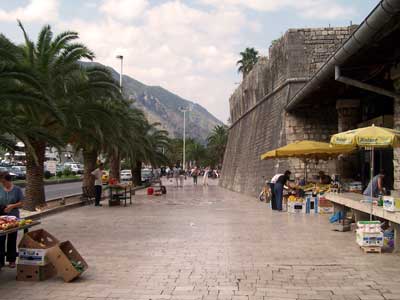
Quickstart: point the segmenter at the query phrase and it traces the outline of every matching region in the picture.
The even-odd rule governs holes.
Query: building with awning
[[[262,153],[296,141],[307,139],[328,142],[331,134],[374,124],[378,126],[400,129],[400,0],[382,0],[359,26],[306,29],[290,29],[275,43],[270,47],[269,56],[258,63],[230,98],[231,125],[222,174],[221,185],[234,190],[255,195],[262,183],[262,176],[271,176],[288,168],[298,174],[303,174],[305,166],[299,160],[293,159],[267,161],[260,163],[259,158]],[[359,154],[349,155],[339,161],[332,161],[309,166],[309,174],[315,173],[321,169],[329,173],[341,173],[345,177],[358,178],[364,182],[368,180],[368,162],[362,150]],[[376,152],[375,169],[383,168],[387,171],[390,188],[400,189],[400,151],[388,149]]]

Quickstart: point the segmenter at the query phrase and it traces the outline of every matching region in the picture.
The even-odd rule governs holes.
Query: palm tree
[[[168,160],[165,154],[166,149],[169,147],[168,131],[157,129],[160,124],[156,123],[151,124],[146,121],[142,123],[141,129],[136,136],[136,141],[131,144],[125,154],[130,162],[132,171],[133,182],[136,186],[141,184],[141,170],[143,162],[150,164],[154,167],[157,167],[163,164],[167,164]]]
[[[115,120],[119,120],[120,115],[116,115],[114,107],[122,101],[118,85],[114,80],[110,72],[102,67],[95,66],[85,67],[85,72],[87,76],[76,82],[77,86],[73,89],[76,91],[74,104],[67,106],[65,113],[67,117],[68,128],[64,128],[65,139],[75,147],[76,151],[82,150],[84,165],[84,171],[83,186],[94,186],[94,178],[90,173],[95,169],[98,155],[103,149],[103,145],[112,141],[115,136],[115,132],[114,128]]]
[[[193,139],[189,139],[186,141],[187,149],[187,156],[188,160],[195,162],[197,166],[198,165],[206,158],[206,148],[201,144]]]
[[[226,126],[224,125],[216,125],[213,130],[207,139],[208,145],[207,144],[208,149],[214,153],[214,157],[218,158],[217,159],[217,164],[222,166],[225,151],[228,138],[228,130]]]
[[[73,102],[73,98],[75,82],[85,75],[79,62],[82,59],[93,60],[94,54],[83,44],[73,42],[79,37],[76,32],[63,32],[54,37],[50,26],[44,26],[40,32],[36,43],[31,41],[21,22],[18,22],[24,37],[24,45],[17,46],[6,39],[0,39],[0,58],[7,58],[8,66],[20,76],[25,78],[23,83],[17,79],[17,84],[23,85],[27,92],[35,95],[40,105],[20,106],[16,108],[18,113],[19,122],[33,129],[38,129],[40,133],[30,130],[22,135],[20,139],[27,145],[27,180],[25,205],[27,209],[34,210],[36,206],[45,204],[45,198],[43,184],[43,172],[46,146],[50,144],[61,145],[62,141],[54,134],[56,129],[66,125],[64,109]],[[52,109],[45,109],[46,106]],[[24,77],[25,73],[29,75]]]
[[[239,65],[238,71],[243,74],[243,78],[247,76],[247,75],[252,69],[257,62],[259,58],[259,53],[253,48],[247,48],[242,52],[240,52],[241,59],[237,61],[237,65]]]

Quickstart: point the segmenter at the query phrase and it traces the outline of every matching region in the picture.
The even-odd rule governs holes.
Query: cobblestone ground
[[[3,270],[0,274],[0,299],[103,299],[146,299],[214,300],[218,299],[247,300],[255,299],[286,300],[294,299],[337,300],[363,300],[400,299],[400,257],[392,254],[363,254],[356,245],[354,233],[332,232],[326,216],[290,215],[286,213],[272,213],[266,205],[248,197],[219,188],[214,183],[209,188],[186,186],[182,189],[168,187],[168,195],[160,197],[136,196],[134,205],[127,207],[85,207],[68,211],[43,219],[43,227],[61,240],[71,240],[90,265],[90,269],[78,280],[72,283],[65,283],[59,278],[37,283],[15,281],[15,270]]]

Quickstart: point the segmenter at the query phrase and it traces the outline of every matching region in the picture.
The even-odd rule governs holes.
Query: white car
[[[83,174],[83,167],[78,163],[65,163],[64,165],[64,169],[68,168],[69,169],[70,169],[73,174]]]
[[[120,173],[120,177],[121,181],[131,181],[132,179],[132,174],[131,170],[122,170]]]

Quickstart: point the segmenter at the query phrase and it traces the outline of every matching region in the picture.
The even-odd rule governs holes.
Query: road
[[[83,190],[81,189],[82,185],[82,182],[73,182],[71,183],[67,183],[50,185],[46,185],[45,187],[46,199],[49,200],[56,198],[73,194],[79,193]]]

